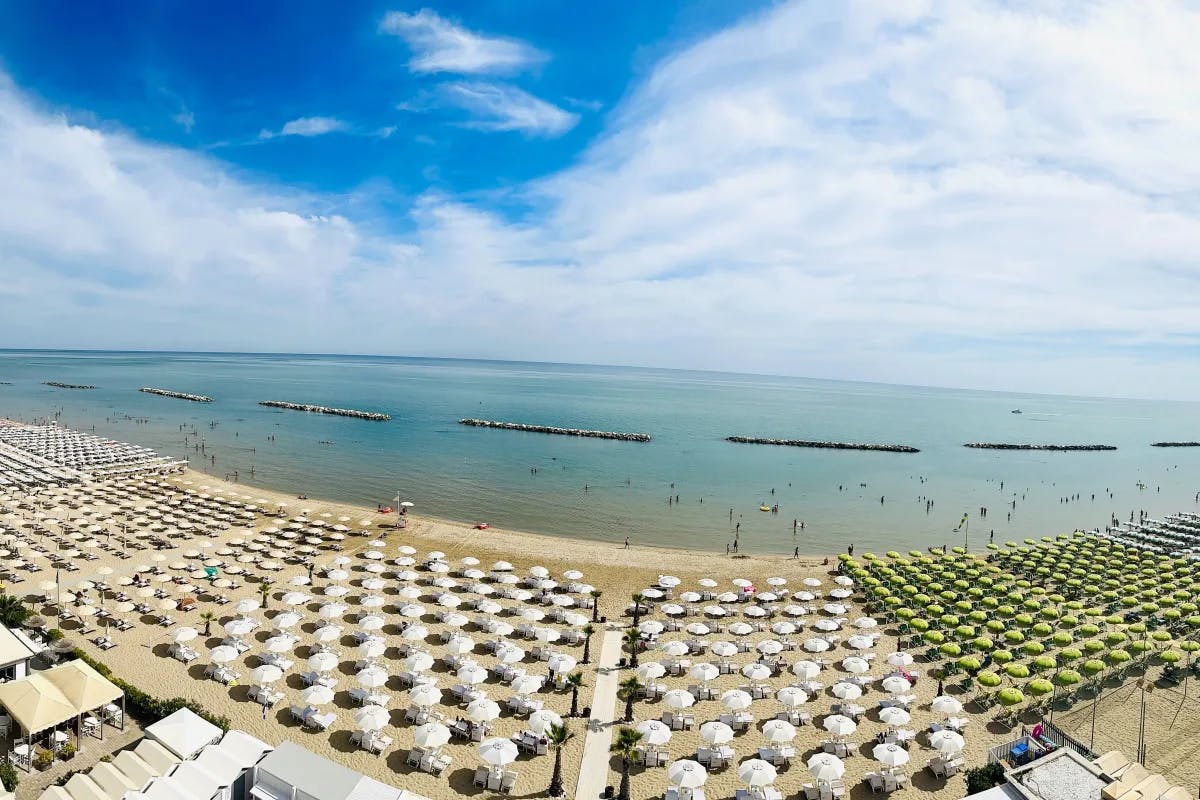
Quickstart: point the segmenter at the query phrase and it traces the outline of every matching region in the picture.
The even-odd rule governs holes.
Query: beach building
[[[14,631],[0,624],[0,683],[23,679],[29,672],[28,663],[36,654],[33,643],[19,631]]]
[[[57,751],[74,737],[79,748],[89,736],[103,740],[105,724],[111,724],[123,729],[124,715],[124,692],[82,661],[75,660],[0,685],[0,707],[14,729],[13,748],[10,758],[18,766],[27,770],[31,768],[35,745],[40,742],[48,749]]]
[[[990,789],[970,795],[970,800],[1189,800],[1192,796],[1190,791],[1180,786],[1173,786],[1162,775],[1152,773],[1139,763],[1131,761],[1120,751],[1111,751],[1091,760],[1069,748],[1062,748],[1037,756],[1032,760],[1006,771],[1004,783]]]
[[[250,795],[257,800],[428,800],[411,792],[384,784],[346,767],[313,754],[293,742],[287,741],[260,761],[252,772]]]

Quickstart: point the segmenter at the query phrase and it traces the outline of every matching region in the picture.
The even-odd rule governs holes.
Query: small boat
[[[768,512],[771,510],[769,506],[764,505],[760,505],[759,511],[764,512]]]
[[[1021,409],[1015,409],[1010,412],[1013,414],[1021,414],[1023,413]]]

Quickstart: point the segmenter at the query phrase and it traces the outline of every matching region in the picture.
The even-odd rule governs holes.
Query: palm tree
[[[586,685],[584,675],[577,671],[571,673],[565,678],[565,682],[571,691],[571,703],[569,716],[573,717],[577,715],[578,711],[578,694],[580,689]]]
[[[270,597],[271,585],[268,581],[264,580],[259,587],[259,591],[262,602],[262,606],[265,610],[268,606],[269,598]]]
[[[550,745],[555,750],[555,763],[548,792],[548,796],[553,798],[564,797],[566,793],[563,785],[562,774],[562,749],[575,735],[566,722],[559,724],[551,725],[546,732],[546,737]]]
[[[631,653],[631,666],[635,669],[638,665],[638,649],[641,642],[641,635],[637,628],[631,628],[625,631],[623,639],[624,643]]]
[[[641,683],[636,676],[631,676],[619,684],[625,703],[623,721],[628,722],[633,722],[633,703],[638,692],[643,688]]]
[[[585,636],[584,648],[580,664],[581,663],[586,664],[590,663],[590,644],[592,635],[594,632],[594,627],[589,624],[583,626],[581,630]]]
[[[593,623],[598,622],[599,616],[599,600],[603,593],[601,590],[593,589],[589,593],[593,600],[593,608],[592,621]]]
[[[199,615],[201,620],[203,620],[205,624],[203,635],[207,638],[210,634],[211,622],[214,620],[216,615],[211,611],[206,610]]]
[[[21,626],[30,615],[30,610],[24,606],[20,598],[14,595],[0,594],[0,623],[9,628],[15,628]]]
[[[622,727],[618,730],[616,738],[611,747],[611,751],[621,756],[621,777],[619,789],[615,800],[630,800],[630,766],[637,747],[643,735],[633,728]]]
[[[631,596],[634,603],[632,622],[633,627],[637,627],[640,620],[641,610],[641,605],[645,598],[643,594],[639,593],[635,593]]]

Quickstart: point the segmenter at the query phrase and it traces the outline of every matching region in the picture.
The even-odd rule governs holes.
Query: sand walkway
[[[620,672],[615,668],[622,652],[623,629],[618,625],[610,625],[604,632],[597,667],[590,722],[585,741],[582,765],[577,785],[576,800],[596,800],[603,792],[609,776],[609,754],[616,717],[616,705]]]

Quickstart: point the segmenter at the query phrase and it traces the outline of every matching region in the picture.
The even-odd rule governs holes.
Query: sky
[[[1200,47],[1200,6],[1169,0],[1008,0],[746,1],[560,3],[549,0],[420,3],[210,2],[0,0],[0,346],[17,347],[389,354],[640,365],[1040,392],[1200,399]]]

